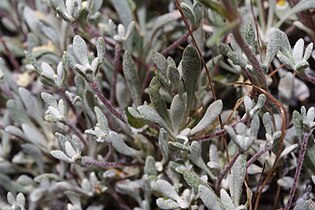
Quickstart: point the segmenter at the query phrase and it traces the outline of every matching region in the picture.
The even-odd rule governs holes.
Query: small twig
[[[97,83],[95,82],[97,81],[94,81],[89,83],[90,86],[94,92],[104,105],[109,111],[110,112],[117,118],[123,122],[126,123],[126,122],[122,115],[115,110],[115,109],[108,101],[103,95],[98,87]]]
[[[114,104],[116,91],[116,86],[118,73],[120,69],[121,65],[120,54],[121,56],[122,49],[119,44],[116,44],[115,49],[114,66],[114,72],[112,81],[111,85],[110,96],[110,103],[113,104]]]
[[[246,168],[247,168],[252,164],[260,157],[266,152],[271,151],[272,149],[272,147],[266,147],[262,150],[261,150],[254,155],[251,159],[247,161]]]
[[[234,155],[232,159],[230,161],[221,172],[218,177],[216,184],[216,187],[215,188],[218,193],[219,189],[221,182],[226,174],[228,173],[234,164],[237,159],[241,153],[238,150]]]
[[[65,120],[61,121],[61,122],[69,127],[78,137],[85,146],[87,145],[87,143],[83,136],[82,135],[81,131],[74,125],[69,121],[68,120]]]
[[[178,40],[174,42],[169,46],[163,50],[161,54],[164,56],[166,56],[170,54],[170,52],[171,52],[175,49],[180,45],[186,41],[187,41],[188,37],[190,36],[190,32],[188,30],[186,33],[181,36]]]
[[[303,164],[305,154],[306,154],[307,147],[309,138],[311,134],[307,133],[304,133],[304,141],[303,141],[299,155],[298,162],[296,170],[294,177],[293,185],[292,186],[289,195],[288,201],[286,205],[284,210],[289,210],[291,206],[294,196],[296,191],[299,178]]]

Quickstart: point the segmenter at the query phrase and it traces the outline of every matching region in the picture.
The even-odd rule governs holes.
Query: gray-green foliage
[[[315,83],[310,73],[313,44],[304,44],[314,37],[314,32],[294,16],[294,24],[305,30],[308,37],[299,39],[292,48],[290,44],[291,37],[278,28],[285,22],[283,29],[293,22],[287,16],[315,8],[313,0],[302,0],[283,17],[277,18],[277,1],[270,0],[268,8],[253,0],[253,12],[258,14],[256,24],[249,9],[249,1],[228,1],[224,4],[212,0],[202,1],[183,0],[179,2],[183,13],[179,13],[173,1],[93,0],[51,0],[19,1],[16,5],[7,0],[0,3],[1,19],[1,40],[0,53],[5,56],[0,59],[0,209],[77,209],[100,210],[105,208],[130,210],[181,209],[243,210],[254,204],[253,195],[262,183],[259,178],[271,172],[274,164],[280,173],[274,174],[269,182],[282,188],[278,204],[286,203],[290,188],[294,186],[292,174],[302,159],[296,160],[306,138],[309,138],[303,167],[307,173],[301,178],[297,188],[295,210],[313,208],[312,193],[309,186],[303,195],[311,177],[314,183],[314,166],[315,150],[313,135],[315,114],[314,107],[291,112],[286,108],[306,99],[311,93],[304,80]],[[278,94],[283,106],[268,88],[257,87],[258,81],[264,81],[268,84],[278,85]],[[236,17],[243,17],[243,21],[229,19],[230,11],[236,5],[238,9]],[[279,68],[279,82],[268,75],[273,67]],[[183,27],[181,14],[185,16],[194,37]],[[250,90],[240,83],[246,79],[254,85]],[[265,71],[262,79],[258,74],[260,67]],[[149,9],[162,6],[158,13]],[[273,190],[272,186],[266,186],[266,190]],[[268,14],[267,22],[262,14]],[[278,149],[283,142],[282,152]]]

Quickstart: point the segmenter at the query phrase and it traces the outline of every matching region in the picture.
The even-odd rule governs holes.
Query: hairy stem
[[[97,81],[92,81],[94,82],[90,82],[90,84],[89,84],[92,89],[97,96],[108,110],[117,118],[123,122],[126,123],[126,122],[122,115],[117,111],[115,109],[108,101],[103,95],[98,87],[97,83],[95,82]]]
[[[61,121],[61,122],[66,125],[74,132],[84,145],[87,145],[86,141],[83,137],[81,131],[74,125],[69,121],[68,120],[65,120]]]
[[[302,167],[307,148],[309,138],[311,134],[307,133],[304,133],[304,141],[303,141],[299,155],[298,162],[296,170],[294,177],[293,185],[292,186],[289,194],[289,198],[284,210],[289,210],[291,206],[293,200],[297,187],[298,182]]]
[[[266,152],[271,151],[272,149],[272,147],[266,147],[262,150],[261,150],[254,155],[251,159],[247,161],[246,168],[247,168],[252,164],[260,157]]]

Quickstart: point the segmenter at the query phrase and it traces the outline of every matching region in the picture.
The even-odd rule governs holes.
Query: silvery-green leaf
[[[24,193],[19,193],[16,198],[16,203],[21,206],[24,207],[25,205],[25,198],[23,194]]]
[[[150,175],[156,176],[157,174],[157,170],[155,164],[155,159],[151,156],[150,155],[146,157],[144,169],[144,173]]]
[[[180,5],[186,18],[190,21],[192,26],[196,27],[197,23],[196,17],[192,8],[185,2],[181,2]]]
[[[67,156],[72,158],[72,157],[76,156],[76,152],[73,147],[68,140],[67,142],[66,140],[65,145],[65,152]]]
[[[301,37],[295,44],[295,45],[293,49],[293,58],[295,63],[296,63],[302,60],[304,49],[304,41]]]
[[[306,120],[309,124],[310,123],[314,121],[315,115],[315,108],[314,107],[310,107],[308,111],[307,110]]]
[[[182,97],[178,94],[174,96],[170,107],[170,114],[174,131],[174,133],[178,133],[179,129],[184,117],[185,111],[185,103]]]
[[[253,103],[250,97],[246,96],[244,98],[244,104],[246,112],[248,112],[252,109],[253,105]]]
[[[137,72],[135,68],[135,65],[132,59],[131,54],[127,51],[125,51],[123,58],[123,68],[124,74],[126,81],[127,85],[129,88],[131,95],[136,107],[142,104],[140,86]]]
[[[193,9],[196,19],[196,23],[199,24],[200,24],[201,21],[203,17],[204,9],[205,9],[203,5],[203,4],[198,1],[195,1],[193,5]]]
[[[134,157],[139,156],[137,157],[142,156],[142,152],[134,149],[127,145],[122,139],[116,132],[110,131],[108,140],[109,139],[112,145],[116,151],[127,156],[132,156]]]
[[[198,192],[198,190],[201,184],[202,185],[208,187],[205,181],[202,180],[199,175],[198,176],[195,172],[186,170],[180,171],[180,169],[176,168],[176,171],[183,174],[183,177],[186,182],[194,191],[194,192]]]
[[[7,200],[10,205],[14,205],[15,201],[15,199],[14,195],[10,192],[8,192],[7,195]]]
[[[31,124],[30,118],[27,115],[25,110],[20,103],[16,100],[10,99],[9,101],[8,99],[6,106],[9,112],[10,117],[17,125],[21,125],[23,123]]]
[[[199,142],[195,141],[191,143],[190,150],[189,157],[192,162],[207,173],[211,179],[215,179],[215,177],[208,167],[207,166],[201,156],[201,144]]]
[[[7,132],[22,139],[26,139],[27,138],[26,136],[22,131],[22,130],[14,126],[9,125],[9,126],[6,127],[5,130]]]
[[[194,128],[193,127],[190,134],[193,135],[205,129],[211,125],[212,123],[220,114],[222,112],[223,106],[222,100],[216,100],[218,101],[214,101],[207,109],[203,117],[202,118]]]
[[[41,65],[42,72],[43,76],[44,76],[52,80],[54,80],[54,77],[55,73],[51,66],[47,63],[46,62],[42,62]]]
[[[273,59],[277,54],[280,49],[281,45],[283,42],[284,36],[286,36],[283,32],[278,29],[275,29],[271,36],[270,40],[267,45],[265,61],[264,63],[266,66],[270,66],[269,65]]]
[[[164,56],[158,52],[154,51],[152,53],[152,59],[155,64],[160,72],[161,72],[164,77],[168,76],[167,75],[167,71],[168,63]]]
[[[56,183],[57,188],[63,191],[73,191],[81,194],[87,196],[92,196],[93,194],[93,192],[88,192],[77,186],[71,184],[65,181],[60,182]]]
[[[293,185],[293,183],[294,179],[292,177],[286,176],[284,177],[283,177],[277,180],[277,184],[287,190],[289,190]]]
[[[75,35],[73,41],[73,48],[75,56],[76,56],[83,65],[89,65],[88,55],[88,51],[86,43],[79,35]]]
[[[174,186],[171,185],[168,181],[160,179],[161,180],[157,180],[153,187],[153,190],[163,195],[164,197],[174,199],[172,200],[176,200],[175,201],[180,199],[180,197],[176,191],[175,190]]]
[[[293,125],[294,125],[296,132],[298,139],[299,137],[300,142],[304,141],[303,140],[303,135],[304,131],[303,126],[303,119],[299,112],[295,110],[294,109],[292,116]]]
[[[189,152],[190,151],[189,147],[181,143],[172,141],[168,141],[170,142],[168,143],[171,149],[181,151],[185,151]]]
[[[39,132],[38,129],[37,129],[33,127],[28,124],[24,124],[24,122],[21,126],[24,133],[30,142],[37,146],[42,150],[46,152],[48,151],[48,147],[47,142],[45,139],[45,138],[42,133]]]
[[[43,158],[43,154],[40,149],[40,148],[33,144],[23,144],[21,146],[24,152],[29,155],[32,156],[38,166],[38,167],[42,174],[44,171],[44,167]]]
[[[74,161],[70,158],[63,152],[59,150],[54,150],[50,151],[50,154],[56,158],[57,159],[62,160],[69,163],[73,163]]]
[[[281,63],[285,64],[285,65],[291,69],[293,69],[294,71],[295,67],[294,63],[281,52],[280,51],[277,55],[277,56]]]
[[[253,137],[257,137],[259,130],[260,126],[260,122],[259,118],[257,114],[256,113],[253,117],[253,118],[250,125],[250,135]]]
[[[160,93],[160,89],[162,85],[157,76],[156,76],[152,78],[152,79],[149,86],[149,93],[151,104],[153,107],[157,112],[163,119],[170,128],[172,126],[171,121],[167,107],[165,100],[162,97]]]
[[[162,118],[151,106],[147,105],[142,105],[137,108],[140,114],[143,118],[147,120],[155,123],[161,126],[166,129],[166,130],[171,131],[165,122]]]
[[[119,18],[125,27],[127,27],[132,20],[132,12],[130,7],[128,1],[124,0],[111,0],[111,2],[113,6],[117,12]]]
[[[241,28],[241,32],[243,36],[246,41],[252,48],[254,52],[257,52],[257,44],[255,31],[254,26],[250,23],[247,24],[242,26]]]
[[[106,117],[102,111],[96,106],[95,105],[94,110],[96,115],[97,121],[97,126],[104,130],[105,131],[107,131],[109,127],[107,118]]]
[[[221,189],[220,192],[220,197],[223,205],[226,210],[235,210],[236,208],[231,198],[228,194],[225,189]]]
[[[236,138],[236,134],[234,129],[230,126],[226,125],[224,125],[224,130],[228,133],[231,138],[231,139],[235,139]]]
[[[158,137],[159,147],[160,149],[163,157],[162,161],[163,165],[167,161],[169,157],[168,140],[168,135],[164,128],[161,128],[159,132],[159,139]]]
[[[305,50],[304,57],[303,55],[303,60],[308,60],[310,57],[312,53],[313,49],[313,43],[310,43]]]
[[[285,100],[286,101],[290,101],[292,99],[294,86],[294,76],[291,72],[287,72],[284,76],[280,78],[279,84],[278,86],[279,96],[280,98]]]
[[[187,113],[191,108],[192,104],[195,97],[195,90],[197,86],[197,82],[201,71],[201,64],[199,56],[196,50],[196,49],[189,45],[185,48],[182,59],[181,63],[182,69],[182,76],[187,94]]]
[[[249,113],[252,118],[256,113],[258,113],[260,110],[264,105],[266,101],[266,96],[264,94],[260,94],[258,97],[257,103],[256,104],[250,112],[251,113]]]
[[[158,198],[156,201],[157,206],[161,209],[175,209],[180,207],[179,204],[171,199],[168,199]]]
[[[271,116],[269,112],[266,112],[263,116],[263,122],[266,132],[267,133],[272,135],[273,133],[273,126]]]
[[[41,95],[41,97],[48,106],[50,106],[57,107],[57,102],[55,98],[50,94],[48,93],[42,92]]]
[[[99,62],[102,62],[105,56],[106,51],[105,42],[103,38],[101,37],[100,36],[97,40],[96,44],[97,52],[97,57],[99,58]]]
[[[127,30],[125,34],[124,39],[125,41],[129,39],[134,31],[135,25],[134,21],[133,21],[128,25]]]
[[[37,188],[31,192],[30,195],[30,199],[32,202],[36,202],[40,200],[44,195],[46,191],[46,189],[42,188]]]
[[[39,20],[37,24],[37,27],[39,31],[49,39],[58,47],[60,46],[60,42],[58,33],[56,31],[52,26],[45,22],[41,20]]]
[[[210,210],[223,210],[222,204],[221,203],[219,199],[216,195],[214,191],[207,187],[202,185],[200,185],[198,189],[199,194],[201,199],[206,207]]]
[[[245,155],[241,154],[237,159],[231,170],[231,174],[229,178],[229,186],[231,197],[235,206],[239,206],[242,193],[243,183],[245,178],[246,172],[246,159]]]

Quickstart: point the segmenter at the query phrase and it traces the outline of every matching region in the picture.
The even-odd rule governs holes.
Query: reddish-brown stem
[[[293,185],[292,186],[289,194],[289,198],[284,210],[289,210],[291,206],[293,200],[297,187],[298,182],[302,167],[303,163],[307,148],[309,138],[311,134],[307,133],[304,133],[304,141],[303,141],[299,155],[298,162],[296,170],[294,177]]]
[[[171,52],[175,49],[180,45],[186,41],[187,41],[188,37],[190,36],[190,32],[188,30],[186,33],[182,35],[179,39],[163,50],[161,54],[164,56],[166,56],[170,54],[170,52]]]
[[[61,122],[66,125],[74,132],[84,145],[87,145],[87,143],[83,136],[82,135],[81,131],[74,125],[72,123],[67,120],[65,120],[61,121]]]
[[[120,54],[121,56],[122,49],[119,44],[116,44],[115,50],[114,65],[113,79],[112,80],[110,94],[110,103],[113,104],[114,104],[116,91],[116,86],[118,73],[120,69],[121,65]]]
[[[272,149],[272,147],[266,147],[262,150],[261,150],[255,154],[252,158],[247,161],[246,168],[247,168],[252,164],[260,157],[266,152],[271,151]]]
[[[123,122],[126,123],[126,122],[122,115],[115,110],[115,109],[107,100],[103,95],[98,87],[97,83],[95,82],[97,81],[90,82],[90,86],[94,92],[104,105],[109,111],[110,112],[117,118]]]

